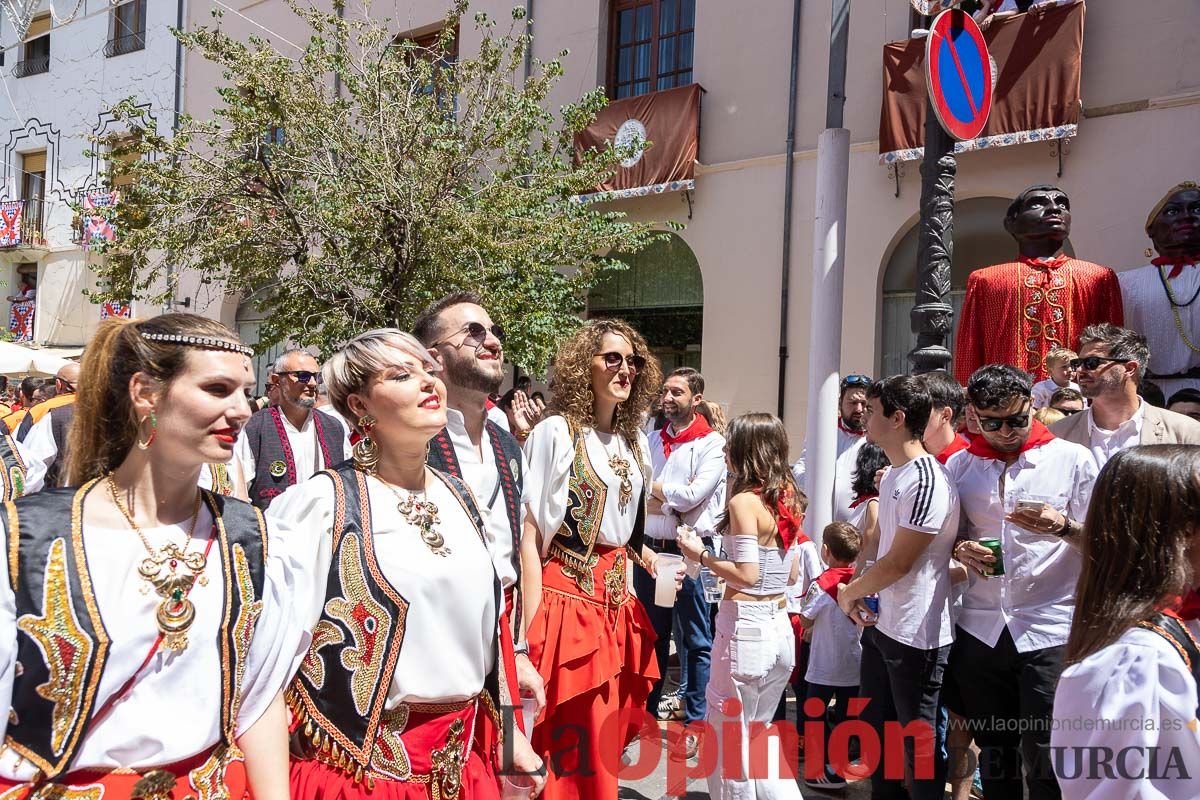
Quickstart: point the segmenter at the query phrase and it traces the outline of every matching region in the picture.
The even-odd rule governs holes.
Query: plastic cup
[[[537,703],[536,698],[530,697],[521,697],[521,707],[524,725],[524,731],[527,736],[531,735],[534,727],[537,711]]]
[[[532,776],[516,774],[518,775],[504,775],[502,781],[502,800],[525,800],[531,797],[535,784]]]
[[[700,575],[700,580],[704,595],[705,601],[709,603],[716,603],[721,600],[723,592],[720,580],[710,569],[703,568]]]
[[[677,592],[675,580],[677,574],[683,567],[683,556],[672,554],[659,554],[657,558],[657,573],[654,602],[656,606],[668,608],[674,606]]]

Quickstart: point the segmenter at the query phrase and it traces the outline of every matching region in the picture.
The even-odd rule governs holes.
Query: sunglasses
[[[1030,413],[1026,413],[999,418],[987,417],[977,415],[981,430],[986,432],[994,432],[998,431],[1005,425],[1014,430],[1019,429],[1023,429],[1029,425]]]
[[[478,322],[470,322],[458,330],[449,337],[442,339],[429,347],[435,347],[448,341],[460,333],[466,332],[462,345],[472,342],[477,346],[482,345],[486,339],[489,332],[503,345],[505,338],[504,330],[498,323],[487,327]]]
[[[627,365],[630,372],[636,374],[644,370],[646,365],[646,361],[644,357],[635,354],[627,357],[617,352],[606,352],[608,353],[597,354],[603,359],[605,367],[610,371],[619,371],[623,362]]]
[[[1080,412],[1083,409],[1068,409],[1053,407],[1054,409],[1067,416],[1070,416]]]
[[[1083,368],[1092,371],[1096,371],[1103,362],[1124,363],[1126,359],[1107,357],[1093,355],[1082,358],[1075,358],[1068,362],[1070,368],[1076,370]]]
[[[310,382],[314,382],[319,385],[322,383],[322,378],[319,372],[304,370],[295,370],[293,371],[283,371],[276,373],[279,375],[288,375],[294,377],[299,383],[306,384]]]
[[[849,387],[856,386],[870,386],[873,380],[868,376],[858,374],[845,376],[841,381],[840,385],[843,390]]]

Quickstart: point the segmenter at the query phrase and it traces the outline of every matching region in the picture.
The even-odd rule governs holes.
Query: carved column
[[[916,346],[908,355],[913,374],[918,374],[948,368],[951,358],[946,339],[952,330],[953,308],[948,302],[951,285],[951,269],[953,249],[953,222],[956,164],[952,138],[943,130],[932,108],[927,105],[924,132],[924,154],[921,167],[922,185],[920,204],[920,226],[917,261],[916,305],[911,312],[911,329],[917,336]]]

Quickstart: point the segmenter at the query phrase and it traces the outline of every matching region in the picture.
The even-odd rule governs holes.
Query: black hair
[[[1161,387],[1156,383],[1152,381],[1143,379],[1139,384],[1137,392],[1143,399],[1148,404],[1158,408],[1166,408],[1167,404],[1165,394]]]
[[[1081,351],[1087,345],[1096,344],[1105,346],[1108,357],[1119,359],[1125,361],[1134,361],[1138,362],[1137,379],[1140,383],[1144,379],[1151,354],[1149,348],[1147,338],[1142,334],[1130,329],[1117,326],[1110,323],[1100,323],[1085,327],[1081,332],[1079,338],[1079,347]]]
[[[872,384],[867,391],[867,398],[879,398],[884,415],[891,418],[897,411],[905,412],[905,426],[913,439],[918,439],[922,436],[930,415],[932,406],[930,395],[921,379],[913,376],[901,375],[883,379]]]
[[[705,387],[705,382],[701,373],[697,370],[691,367],[684,366],[673,370],[665,377],[668,379],[672,377],[683,377],[688,385],[689,390],[693,395],[698,394],[703,394]]]
[[[1014,397],[1030,398],[1032,391],[1032,375],[1009,364],[989,364],[979,368],[971,375],[967,385],[967,395],[971,404],[978,409],[995,409],[1009,404]]]
[[[427,306],[417,317],[413,324],[412,333],[425,347],[431,347],[437,339],[439,333],[440,313],[453,306],[463,304],[483,305],[482,298],[478,293],[470,291],[459,291],[447,295]]]
[[[27,376],[21,382],[18,390],[25,403],[32,402],[33,393],[45,383],[45,379],[31,376]]]
[[[966,405],[966,394],[962,386],[944,370],[936,370],[920,376],[931,398],[932,410],[936,411],[945,408],[950,408],[952,412],[951,424],[956,425]]]
[[[859,449],[856,455],[855,467],[852,478],[852,490],[856,499],[862,497],[877,494],[876,475],[880,470],[891,464],[882,448],[870,442],[865,442]]]
[[[843,400],[846,393],[853,389],[861,389],[865,390],[869,388],[872,382],[869,376],[858,374],[851,374],[842,378],[839,385],[839,403]]]
[[[1005,216],[1006,220],[1014,218],[1022,211],[1024,203],[1028,196],[1034,192],[1047,191],[1057,191],[1066,194],[1060,187],[1049,184],[1039,184],[1027,188],[1017,195],[1008,207]]]
[[[1173,405],[1177,403],[1189,403],[1200,404],[1200,389],[1190,388],[1181,389],[1172,394],[1167,403],[1168,410]]]

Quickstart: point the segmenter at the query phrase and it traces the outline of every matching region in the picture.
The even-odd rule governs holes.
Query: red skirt
[[[173,800],[180,800],[223,796],[231,800],[249,800],[250,793],[242,754],[234,748],[219,746],[210,751],[183,762],[154,768],[105,770],[81,770],[72,772],[49,784],[18,783],[0,778],[0,794],[7,800],[25,800],[36,787],[40,796],[51,796],[46,787],[61,787],[62,797],[78,797],[129,798],[135,795],[142,797],[169,797]]]
[[[597,562],[589,574],[579,578],[555,556],[544,566],[542,599],[527,633],[531,659],[545,682],[546,710],[534,727],[532,742],[535,750],[546,759],[550,770],[543,798],[553,799],[605,800],[616,797],[621,753],[649,717],[644,710],[647,698],[659,674],[654,648],[656,636],[644,607],[627,589],[626,574],[629,564],[624,548],[596,548]]]
[[[462,703],[421,705],[410,703],[408,717],[398,737],[403,748],[396,749],[394,732],[380,729],[372,760],[384,755],[394,771],[406,765],[410,777],[404,781],[370,769],[356,776],[352,763],[347,769],[330,762],[325,754],[319,753],[312,758],[293,758],[290,769],[290,795],[293,800],[366,800],[438,800],[456,796],[458,800],[499,800],[499,784],[491,762],[495,741],[495,725],[482,707],[482,697]]]

